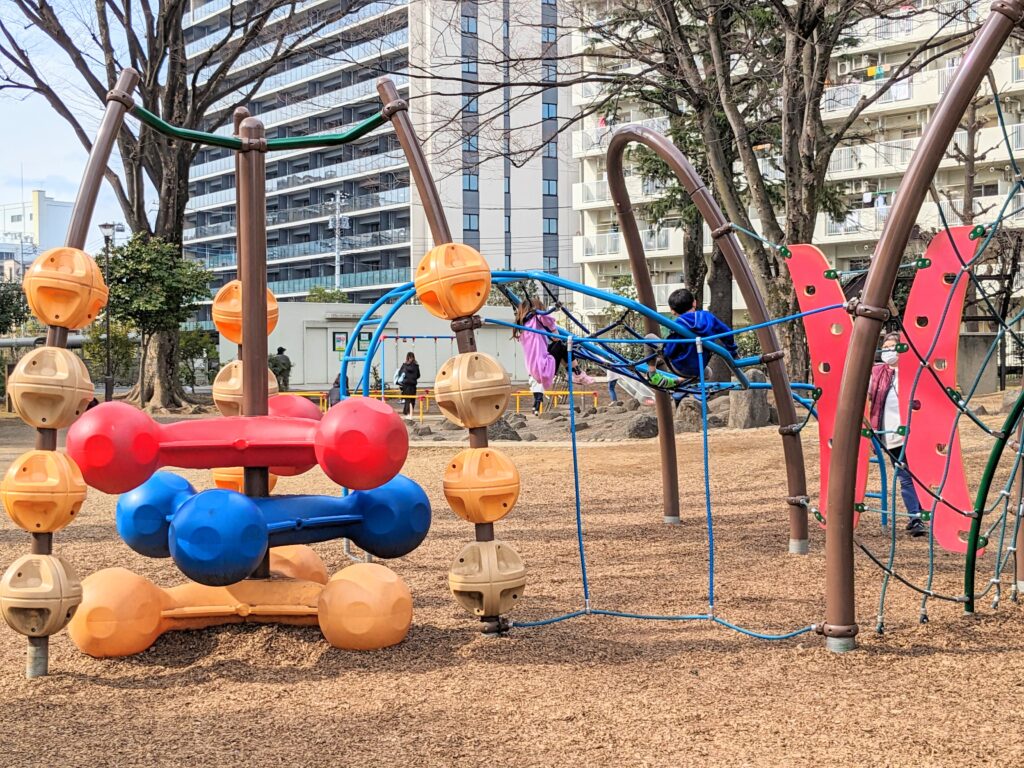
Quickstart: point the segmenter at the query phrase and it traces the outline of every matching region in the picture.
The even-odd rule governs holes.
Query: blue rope
[[[585,607],[589,608],[590,596],[583,537],[581,501],[576,422],[576,411],[574,403],[573,364],[573,337],[570,335],[567,346],[569,410],[574,483],[575,507],[578,547],[579,551]]]
[[[702,437],[706,524],[709,550],[708,561],[708,605],[712,615],[714,610],[714,560],[715,552],[711,500],[708,436],[708,422],[707,397],[701,397]],[[698,366],[700,386],[703,391],[705,380],[703,345],[698,337],[696,349],[698,358]]]
[[[638,620],[678,622],[696,621],[708,621],[749,637],[769,641],[779,641],[791,639],[816,630],[815,625],[808,625],[785,633],[764,633],[748,629],[710,614],[687,614],[673,615],[645,614],[598,609],[576,611],[547,619],[527,622],[513,621],[512,626],[518,628],[533,628],[546,626],[583,616],[591,615]]]

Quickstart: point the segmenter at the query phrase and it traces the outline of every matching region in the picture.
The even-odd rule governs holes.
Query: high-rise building
[[[557,114],[558,89],[514,101],[510,88],[477,87],[475,80],[492,83],[503,74],[502,53],[512,37],[534,36],[539,50],[549,14],[554,35],[553,3],[535,0],[535,16],[510,18],[509,3],[441,2],[437,0],[378,0],[355,6],[340,0],[305,0],[298,4],[297,28],[320,27],[290,60],[275,67],[245,106],[266,124],[268,139],[340,132],[380,109],[376,80],[386,74],[409,103],[413,121],[424,145],[455,238],[478,247],[494,268],[556,270],[570,262],[568,250],[561,254],[558,235],[568,227],[572,211],[566,200],[571,178],[567,142],[520,165],[509,162],[509,132],[531,131],[535,145],[554,132],[543,117]],[[433,244],[408,165],[389,123],[360,140],[336,147],[270,153],[267,159],[268,284],[280,300],[302,300],[313,286],[340,287],[356,302],[372,299],[410,278],[410,269]],[[199,151],[192,168],[183,247],[215,273],[214,290],[236,274],[234,158],[227,150],[208,148]],[[196,1],[184,19],[191,67],[224,36],[231,4],[228,0]],[[255,49],[240,56],[234,71],[261,63],[265,52]],[[199,72],[200,80],[218,63],[216,54]],[[341,272],[334,273],[337,252]]]
[[[70,219],[73,203],[61,201],[47,195],[45,190],[31,190],[28,199],[22,201],[0,204],[0,239],[6,242],[24,244],[24,249],[19,248],[19,259],[23,249],[25,261],[29,263],[35,256],[36,250],[44,250],[63,245]]]
[[[849,34],[847,43],[835,50],[822,103],[822,117],[827,127],[840,125],[863,97],[873,96],[920,45],[933,38],[936,43],[920,60],[928,60],[923,70],[899,79],[862,113],[830,159],[828,179],[839,184],[850,213],[837,219],[819,213],[813,239],[839,270],[859,270],[866,267],[887,218],[896,191],[924,129],[963,54],[963,35],[989,13],[988,4],[966,0],[911,2],[898,11],[860,22]],[[918,219],[921,234],[941,228],[940,209],[949,225],[992,221],[1017,178],[992,100],[988,83],[978,97],[972,147],[967,130],[958,131],[934,181],[940,204],[927,200]],[[579,213],[579,233],[574,239],[574,260],[581,265],[586,283],[608,289],[617,276],[631,273],[608,190],[604,157],[613,126],[599,111],[586,118],[573,135],[573,155],[579,163],[579,181],[574,187],[573,206]],[[1008,140],[1013,152],[1024,156],[1024,57],[1019,42],[1011,42],[991,71],[1001,96]],[[667,296],[681,281],[682,230],[670,227],[645,230],[644,239],[660,310],[665,309]],[[600,55],[611,47],[604,41],[578,32],[572,38],[575,53],[593,52],[586,60],[588,71],[618,71],[627,65],[619,59]],[[658,130],[667,129],[667,120],[648,105],[619,103],[616,124],[638,122]],[[636,174],[627,179],[634,204],[654,200],[659,190]],[[595,104],[601,85],[586,83],[573,89],[576,109]],[[1024,193],[1010,207],[1006,227],[1024,227]],[[762,169],[769,178],[782,178],[768,150],[762,160]],[[735,320],[739,321],[745,305],[734,289]],[[974,162],[970,194],[966,196],[968,159]],[[913,239],[910,248],[916,252],[923,250],[924,239]],[[711,237],[705,226],[704,252],[711,252]],[[755,229],[761,229],[755,210],[751,210]],[[973,198],[965,212],[965,197]]]

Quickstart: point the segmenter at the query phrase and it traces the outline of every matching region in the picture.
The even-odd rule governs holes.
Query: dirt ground
[[[164,635],[149,652],[125,660],[95,660],[80,654],[64,632],[54,638],[49,678],[24,680],[24,639],[0,627],[0,762],[4,766],[268,765],[523,766],[835,765],[870,766],[1009,765],[1024,759],[1019,710],[1024,697],[1024,609],[1005,600],[996,612],[984,600],[976,617],[966,618],[954,603],[929,602],[930,624],[918,623],[920,599],[903,586],[891,587],[884,635],[873,632],[881,574],[858,553],[860,649],[844,656],[829,654],[813,634],[782,642],[757,641],[707,623],[654,622],[589,616],[537,629],[518,628],[505,638],[486,638],[447,592],[449,562],[474,532],[447,509],[440,491],[441,468],[457,446],[425,443],[413,447],[405,471],[430,493],[435,515],[430,535],[418,551],[390,564],[412,587],[415,621],[407,641],[381,652],[351,653],[329,648],[317,629],[250,625]],[[586,550],[593,607],[637,612],[696,613],[706,610],[708,550],[699,459],[699,434],[679,438],[684,525],[663,526],[656,440],[584,445],[580,450]],[[712,432],[716,615],[756,630],[781,632],[821,621],[823,608],[823,531],[812,527],[810,556],[788,556],[784,477],[778,436],[771,429]],[[574,524],[571,458],[567,444],[515,443],[503,447],[520,468],[524,486],[518,507],[497,526],[499,536],[518,550],[531,570],[525,598],[513,618],[528,622],[583,607]],[[120,564],[168,587],[181,579],[171,562],[139,557],[118,539],[113,523],[114,498],[92,491],[81,516],[56,538],[58,550],[82,574]],[[0,468],[26,448],[32,434],[15,419],[0,419]],[[900,538],[900,568],[915,579],[924,579],[927,542]],[[0,566],[27,550],[27,536],[1,516]],[[277,492],[333,493],[330,483],[316,469],[304,477],[281,479]],[[959,594],[962,575],[959,557],[939,556],[936,589]],[[858,535],[881,553],[887,537],[875,519],[865,518]],[[332,572],[347,565],[339,543],[316,545]],[[985,461],[987,443],[969,438],[965,452],[973,472]],[[813,428],[805,440],[812,488],[817,476]],[[208,473],[184,472],[196,486],[209,487]]]

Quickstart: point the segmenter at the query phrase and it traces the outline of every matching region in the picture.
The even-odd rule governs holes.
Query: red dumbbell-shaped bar
[[[117,402],[104,403],[86,412],[67,432],[67,453],[74,459],[89,486],[108,493],[124,493],[144,483],[159,467],[170,466],[182,468],[255,467],[296,468],[301,471],[318,464],[334,483],[356,490],[367,490],[378,487],[398,474],[408,453],[408,434],[399,416],[386,404],[367,398],[351,398],[336,405],[318,422],[307,418],[278,416],[226,417],[161,424],[133,406]]]

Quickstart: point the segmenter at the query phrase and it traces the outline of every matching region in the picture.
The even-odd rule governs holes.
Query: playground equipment
[[[72,214],[66,246],[43,253],[26,275],[24,286],[33,313],[49,326],[46,347],[25,356],[11,380],[11,394],[21,417],[38,430],[37,449],[20,457],[4,477],[0,497],[13,520],[32,534],[32,552],[16,561],[0,579],[0,609],[11,628],[29,637],[29,677],[48,672],[48,637],[70,623],[70,636],[83,651],[95,656],[120,656],[144,651],[165,631],[248,621],[319,625],[329,643],[347,649],[381,648],[402,641],[412,621],[412,598],[400,577],[378,563],[357,563],[328,578],[323,562],[306,544],[345,537],[378,557],[398,557],[416,548],[426,535],[431,515],[427,495],[412,481],[399,475],[409,447],[405,426],[389,406],[367,399],[348,400],[325,413],[304,399],[277,395],[277,384],[267,367],[267,334],[277,322],[277,303],[266,287],[265,154],[270,149],[307,145],[308,139],[266,140],[261,122],[236,109],[233,138],[176,129],[132,102],[131,93],[140,75],[126,69],[111,93]],[[218,331],[241,345],[239,360],[223,368],[214,384],[214,399],[224,418],[163,425],[125,403],[105,403],[83,414],[94,390],[82,362],[65,349],[68,331],[89,324],[106,303],[107,291],[95,262],[81,248],[114,140],[128,111],[165,136],[228,147],[237,153],[239,280],[226,284],[214,300],[213,315]],[[89,486],[111,493],[126,493],[118,502],[117,528],[129,546],[150,557],[170,557],[192,581],[165,591],[121,568],[98,571],[80,583],[71,565],[52,553],[52,534],[69,524],[82,507]],[[296,475],[316,465],[352,493],[342,497],[270,496],[274,475]],[[359,137],[390,118],[415,155],[418,150],[404,107],[392,86],[385,110],[342,135],[316,137],[316,144],[341,144]],[[449,310],[470,306],[458,268],[438,266],[433,273],[450,281],[435,288]],[[213,469],[217,489],[198,492],[180,477],[156,470],[163,466]],[[56,453],[57,430],[68,427],[67,453]],[[460,490],[473,506],[473,483]],[[476,284],[486,285],[485,263]]]

